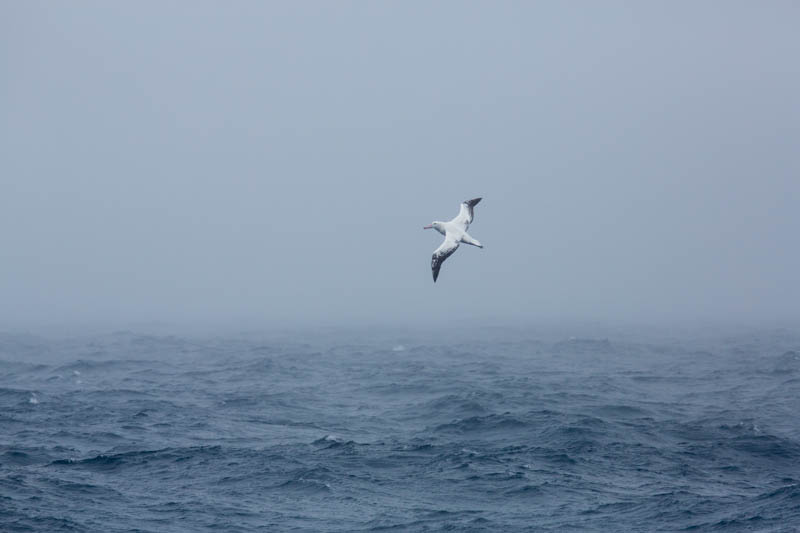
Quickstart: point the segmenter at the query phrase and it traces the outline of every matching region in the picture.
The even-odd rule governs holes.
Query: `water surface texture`
[[[800,523],[800,335],[786,330],[701,335],[684,333],[650,336],[611,331],[599,336],[527,330],[492,330],[467,332],[314,332],[186,337],[129,332],[61,338],[0,334],[0,531],[137,531],[142,532],[235,531],[794,531]]]

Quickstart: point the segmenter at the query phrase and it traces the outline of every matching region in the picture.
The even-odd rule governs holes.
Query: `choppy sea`
[[[671,330],[645,331],[590,327],[417,330],[307,330],[184,335],[130,331],[84,334],[0,333],[0,531],[195,532],[310,531],[800,531],[800,330]]]

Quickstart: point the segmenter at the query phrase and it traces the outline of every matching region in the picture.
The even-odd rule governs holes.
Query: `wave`
[[[70,519],[62,518],[54,516],[33,516],[23,515],[19,513],[4,511],[0,509],[0,524],[3,524],[3,531],[10,533],[20,532],[43,531],[52,532],[75,531],[83,532],[88,530],[85,525]]]
[[[323,467],[315,467],[308,469],[301,469],[296,471],[291,474],[290,478],[272,487],[273,490],[282,491],[287,491],[305,494],[328,493],[333,489],[331,484],[335,478],[330,469]]]
[[[171,366],[170,364],[163,361],[143,359],[122,359],[88,360],[80,359],[54,368],[53,372],[72,373],[76,371],[81,372],[103,371],[116,370],[129,370],[154,369]]]
[[[479,432],[485,434],[488,432],[505,432],[509,430],[515,430],[524,429],[529,426],[523,421],[509,413],[502,414],[492,414],[484,416],[474,416],[463,419],[455,420],[449,423],[439,425],[433,428],[433,431],[437,433],[474,433]]]
[[[27,466],[41,464],[45,464],[51,461],[52,457],[45,449],[39,448],[28,448],[8,447],[0,456],[0,464]]]
[[[796,351],[792,350],[784,353],[772,361],[771,370],[772,374],[791,374],[800,373],[800,354]]]
[[[221,446],[195,446],[197,447],[173,448],[168,448],[157,450],[141,450],[112,454],[102,454],[83,459],[75,459],[71,458],[54,460],[49,464],[53,467],[69,467],[104,472],[115,472],[123,469],[140,467],[149,468],[164,462],[181,462],[201,458],[218,457],[223,453]]]

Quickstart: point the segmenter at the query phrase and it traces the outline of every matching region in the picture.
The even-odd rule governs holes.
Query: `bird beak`
[[[426,225],[428,226],[424,226],[423,229],[432,229],[433,226],[431,225]]]

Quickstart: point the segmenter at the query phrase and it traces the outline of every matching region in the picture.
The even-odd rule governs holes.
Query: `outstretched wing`
[[[447,234],[444,241],[433,253],[431,265],[434,283],[437,280],[442,263],[451,255],[455,252],[460,243],[449,234]]]
[[[473,208],[480,202],[482,198],[477,198],[465,201],[460,204],[460,213],[453,219],[450,222],[459,226],[462,230],[466,231],[466,230],[473,219]]]

